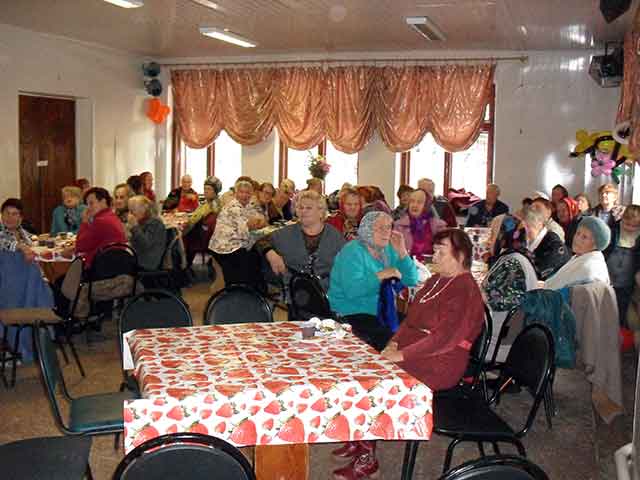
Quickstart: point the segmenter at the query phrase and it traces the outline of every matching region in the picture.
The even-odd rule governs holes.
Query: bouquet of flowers
[[[312,177],[322,179],[329,173],[330,169],[330,165],[326,162],[326,158],[324,156],[320,155],[315,156],[309,153],[309,171]]]

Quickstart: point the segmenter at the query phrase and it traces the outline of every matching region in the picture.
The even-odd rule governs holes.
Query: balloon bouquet
[[[579,130],[576,134],[576,139],[578,144],[571,153],[570,156],[575,157],[581,157],[586,154],[590,154],[592,159],[591,164],[591,172],[592,176],[597,177],[603,175],[611,176],[614,181],[618,184],[626,165],[633,165],[634,157],[628,149],[629,127],[629,122],[623,122],[617,125],[613,131],[601,131],[590,134],[585,130]]]

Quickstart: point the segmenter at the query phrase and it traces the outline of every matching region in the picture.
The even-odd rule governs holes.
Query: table
[[[43,273],[48,280],[52,283],[60,277],[66,274],[72,262],[75,258],[75,253],[64,257],[62,253],[65,248],[73,248],[75,245],[75,236],[71,239],[65,239],[57,238],[55,247],[41,246],[34,242],[34,246],[31,247],[36,255],[35,259],[39,264]]]
[[[139,381],[143,398],[124,402],[124,439],[126,452],[152,437],[178,431],[190,431],[211,434],[238,446],[299,444],[280,457],[308,463],[305,444],[378,439],[399,439],[428,440],[432,429],[432,393],[429,388],[381,356],[370,347],[349,332],[341,341],[335,338],[299,339],[300,326],[292,321],[266,324],[240,324],[135,331],[128,339],[134,365],[134,373]],[[259,462],[266,450],[256,447],[256,466],[266,470],[257,473],[259,479],[277,478],[271,469],[281,479],[305,477],[285,477],[282,473],[297,470],[291,463],[284,470],[269,461]]]
[[[190,214],[185,212],[171,212],[169,213],[162,213],[161,218],[167,229],[176,228],[180,232],[182,231],[182,227],[189,222]]]

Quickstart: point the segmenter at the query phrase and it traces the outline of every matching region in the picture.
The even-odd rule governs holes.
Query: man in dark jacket
[[[488,227],[492,219],[499,215],[509,213],[509,207],[504,203],[498,200],[500,193],[500,188],[494,184],[488,184],[486,194],[486,199],[476,203],[469,208],[469,216],[467,220],[466,227]]]

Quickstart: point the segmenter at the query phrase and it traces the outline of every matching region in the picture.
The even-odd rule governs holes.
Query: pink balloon
[[[598,167],[600,164],[597,159],[596,161],[595,158],[593,161],[592,159],[591,166],[593,168]]]
[[[591,173],[593,177],[597,177],[601,175],[602,173],[601,168],[598,166],[597,166],[592,169]]]
[[[616,164],[617,163],[613,160],[610,159],[605,162],[605,168],[609,169],[610,170],[614,168]]]
[[[612,169],[610,168],[606,168],[602,170],[602,173],[605,175],[610,176],[612,172]]]

